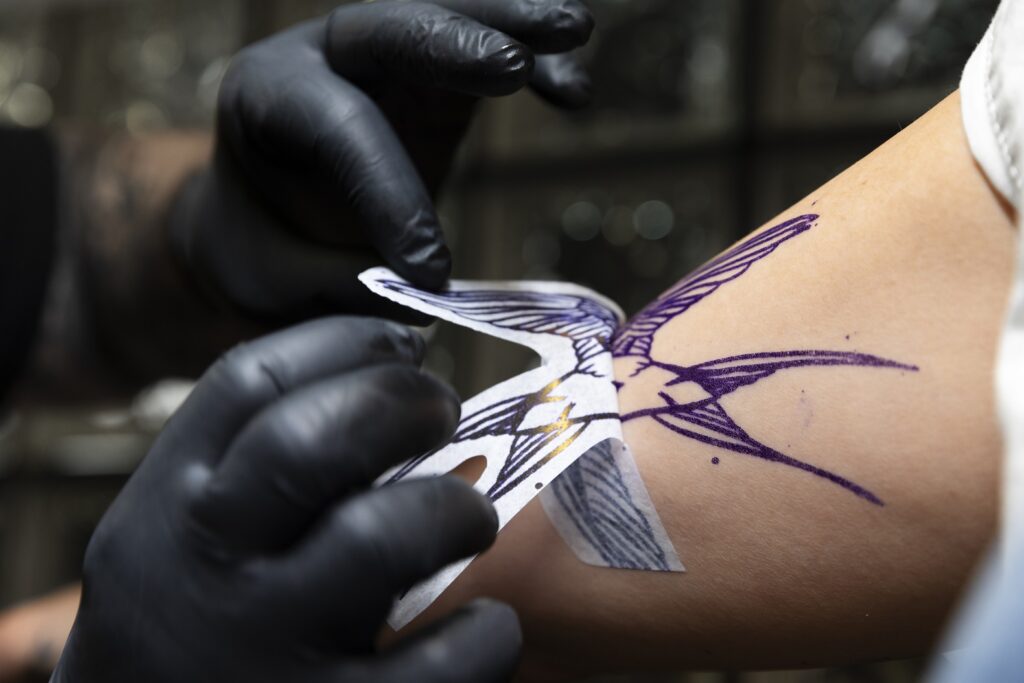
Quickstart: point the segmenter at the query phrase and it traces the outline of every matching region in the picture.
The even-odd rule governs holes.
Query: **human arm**
[[[80,600],[80,585],[76,583],[59,589],[43,596],[5,609],[0,615],[0,680],[5,682],[22,680],[27,674],[49,674],[56,665],[71,628]]]
[[[760,235],[794,217],[817,215],[812,224],[656,330],[649,357],[675,368],[714,370],[716,361],[751,354],[817,351],[868,356],[895,363],[821,363],[786,368],[722,394],[718,403],[752,441],[856,485],[883,505],[824,475],[758,453],[722,447],[682,435],[649,417],[626,420],[624,432],[651,497],[687,571],[683,574],[616,570],[585,566],[567,548],[535,501],[506,527],[494,548],[474,562],[437,606],[485,590],[514,604],[524,622],[526,676],[539,679],[587,669],[799,667],[920,654],[930,646],[968,573],[993,532],[997,500],[999,442],[992,397],[992,366],[1010,278],[1014,240],[1009,213],[975,166],[964,139],[955,95],[853,167],[765,226]],[[666,405],[660,394],[678,375],[663,367],[637,371],[637,354],[619,354],[620,410],[626,416]],[[668,391],[682,404],[713,387],[710,381],[674,384]],[[753,360],[779,364],[779,356]]]

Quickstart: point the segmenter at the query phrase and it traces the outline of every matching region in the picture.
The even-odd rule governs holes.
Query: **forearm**
[[[649,347],[617,348],[624,431],[659,514],[688,571],[681,575],[586,567],[567,549],[536,503],[504,529],[494,550],[477,560],[441,603],[482,592],[508,600],[521,612],[528,651],[525,671],[538,675],[559,670],[581,653],[593,668],[801,666],[917,654],[927,649],[990,533],[995,519],[999,444],[992,399],[992,363],[1010,276],[1014,237],[1008,215],[975,167],[964,142],[955,96],[858,164],[767,225],[768,230],[795,216],[819,216],[750,261],[752,265],[662,324]],[[718,411],[711,419],[696,407]]]
[[[210,159],[210,138],[201,132],[173,132],[144,137],[124,135],[110,136],[74,130],[57,132],[61,168],[60,257],[49,295],[38,350],[26,388],[29,397],[70,399],[136,391],[142,384],[167,375],[196,376],[217,352],[241,336],[243,325],[194,281],[175,259],[168,241],[168,223],[183,183]]]
[[[0,682],[22,680],[27,674],[38,675],[49,674],[55,666],[69,634],[80,601],[81,585],[76,583],[59,589],[43,596],[7,609],[0,613]]]

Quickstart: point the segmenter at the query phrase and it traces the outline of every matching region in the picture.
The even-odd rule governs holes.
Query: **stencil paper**
[[[499,515],[499,529],[591,448],[612,440],[593,455],[587,471],[578,470],[562,490],[563,499],[575,491],[577,520],[603,522],[604,531],[596,534],[574,522],[568,512],[552,517],[561,534],[582,560],[602,566],[679,570],[683,569],[652,507],[635,467],[622,445],[616,386],[613,382],[610,340],[624,317],[615,302],[577,285],[549,282],[480,282],[452,281],[444,292],[421,291],[386,268],[373,268],[359,277],[371,290],[395,302],[480,332],[527,346],[540,355],[541,366],[492,387],[463,403],[461,422],[448,445],[408,461],[383,475],[377,483],[384,485],[405,479],[446,474],[471,457],[482,455],[488,462],[475,487],[491,499]],[[614,495],[634,506],[626,514],[649,511],[645,524],[656,527],[635,542],[621,541],[616,552],[608,553],[609,520],[623,532],[616,518],[580,516],[580,512],[594,512],[600,493],[588,496],[584,488],[595,483],[594,469],[606,461],[617,466]],[[460,575],[473,557],[450,566],[410,590],[397,601],[388,623],[400,629],[428,606]],[[648,557],[661,557],[660,564],[642,559],[622,563],[624,547],[640,543]],[[656,551],[649,548],[649,538],[661,546]]]

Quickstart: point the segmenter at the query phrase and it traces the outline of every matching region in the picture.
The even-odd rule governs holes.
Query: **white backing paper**
[[[444,292],[421,291],[386,268],[373,268],[359,277],[371,290],[395,302],[480,332],[527,346],[541,357],[541,366],[488,389],[463,403],[461,423],[449,445],[414,459],[384,474],[377,483],[383,485],[405,479],[446,474],[470,458],[483,455],[488,464],[474,487],[492,500],[499,516],[499,529],[591,448],[612,440],[620,459],[629,453],[618,450],[622,436],[609,342],[624,315],[614,302],[585,288],[567,283],[452,281]],[[450,566],[410,590],[397,601],[388,622],[396,629],[405,625],[429,605],[463,572],[473,557]],[[605,562],[571,525],[556,522],[567,542],[583,560],[603,566],[621,566],[613,562]],[[635,500],[653,509],[632,461],[621,471],[633,473],[628,482]],[[657,528],[668,548],[670,569],[682,569],[655,514]]]

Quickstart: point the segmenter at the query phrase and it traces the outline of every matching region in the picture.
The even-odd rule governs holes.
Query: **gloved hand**
[[[594,22],[580,0],[441,0],[430,2],[383,1],[342,6],[325,19],[311,21],[246,48],[236,57],[224,79],[219,98],[214,162],[185,188],[171,220],[171,238],[180,259],[210,290],[251,314],[270,320],[293,319],[331,311],[374,312],[409,320],[410,312],[371,294],[354,277],[365,268],[385,262],[416,285],[439,289],[449,277],[451,260],[432,201],[447,172],[478,98],[511,94],[527,85],[553,103],[578,107],[589,100],[589,78],[568,52],[587,42]]]
[[[514,665],[521,635],[510,607],[480,601],[378,654],[373,643],[394,596],[452,561],[484,549],[494,538],[498,520],[489,502],[461,480],[449,476],[367,491],[367,486],[385,469],[448,439],[459,418],[459,400],[449,388],[416,369],[423,347],[417,336],[397,325],[368,319],[329,318],[308,323],[236,348],[215,364],[204,376],[101,521],[86,552],[82,605],[53,681],[122,683],[258,681],[300,683],[352,681],[478,682],[507,679]]]

